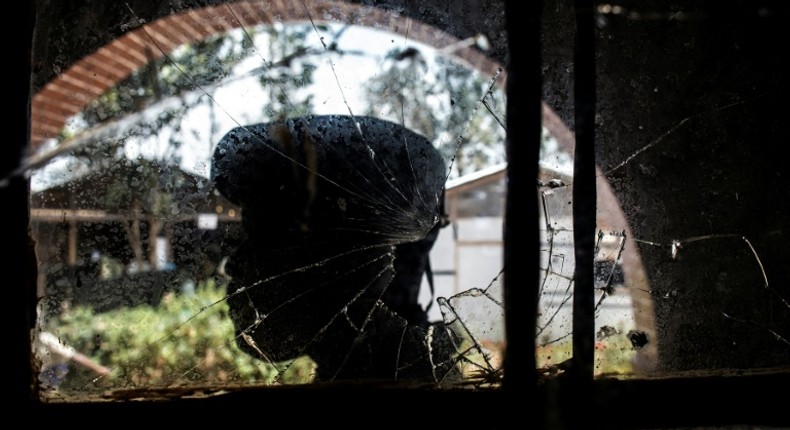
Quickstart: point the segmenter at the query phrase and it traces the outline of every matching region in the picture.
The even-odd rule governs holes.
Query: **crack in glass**
[[[114,168],[119,159],[132,169],[121,180],[135,185],[129,192],[120,181],[113,187],[115,210],[92,214],[100,224],[112,212],[131,212],[131,216],[118,216],[133,251],[133,266],[139,277],[162,271],[175,257],[153,247],[153,238],[171,234],[166,223],[198,216],[206,226],[197,244],[218,246],[214,254],[194,257],[193,265],[220,263],[202,279],[190,279],[190,268],[176,276],[177,288],[159,283],[149,297],[126,302],[134,309],[150,304],[186,306],[171,327],[147,331],[140,324],[121,334],[120,344],[136,344],[134,330],[159,332],[101,373],[65,383],[80,390],[136,387],[155,380],[168,385],[207,379],[216,355],[226,351],[208,348],[182,368],[178,363],[151,369],[145,364],[151,355],[168,361],[166,349],[202,327],[201,320],[229,317],[236,333],[228,339],[254,360],[243,365],[264,369],[252,378],[272,383],[367,378],[389,378],[446,384],[460,381],[469,351],[482,352],[481,346],[462,346],[468,339],[441,320],[431,321],[417,297],[428,264],[428,254],[440,228],[448,224],[444,208],[444,181],[503,157],[503,130],[494,110],[501,101],[498,72],[487,82],[473,71],[406,38],[402,44],[351,25],[320,22],[310,17],[310,25],[278,23],[237,29],[167,52],[155,33],[128,8],[161,59],[148,64],[76,117],[57,149],[30,161],[28,168],[40,168],[33,180],[43,190],[41,208],[61,197],[47,192],[57,181],[76,192],[70,175],[53,173],[58,163],[80,173]],[[384,71],[372,74],[364,86],[373,102],[367,108],[360,92],[349,92],[340,72],[352,70],[346,57],[372,57]],[[51,295],[43,302],[42,317],[69,318],[73,304],[67,292]],[[234,97],[224,88],[238,86],[245,80],[257,80],[268,100],[256,115],[244,88]],[[180,172],[186,165],[198,174],[194,188],[182,193],[170,172]],[[95,265],[118,272],[128,271],[117,257],[97,248]],[[306,94],[322,72],[321,62],[329,65],[333,83],[317,90],[328,95]],[[353,44],[353,34],[371,36],[385,45],[373,54]],[[347,112],[323,114],[312,105],[340,98]],[[198,110],[208,115],[209,129],[198,130],[191,117]],[[137,97],[148,109],[127,112],[124,102]],[[116,301],[116,295],[89,295],[90,304]],[[468,155],[467,134],[484,140]],[[243,379],[220,370],[219,379],[239,382]],[[188,129],[204,149],[182,136]],[[75,193],[81,204],[90,207],[94,203]],[[91,293],[103,292],[108,282],[101,282]],[[210,298],[198,298],[200,290],[212,290]],[[225,7],[238,23],[240,11]],[[493,117],[478,114],[481,103]],[[107,324],[99,317],[99,333]],[[82,221],[76,210],[68,216]],[[55,324],[52,330],[69,332]],[[65,290],[82,288],[64,284]]]
[[[169,49],[170,41],[131,9],[126,29],[141,29],[147,63],[68,120],[60,135],[24,161],[17,173],[31,172],[31,213],[41,275],[38,331],[34,343],[41,370],[39,378],[45,399],[84,393],[127,399],[139,388],[210,385],[285,384],[365,378],[427,382],[439,387],[496,388],[502,380],[504,347],[501,262],[479,271],[473,260],[496,260],[502,239],[500,229],[504,183],[504,71],[485,75],[451,54],[462,48],[487,49],[481,34],[446,46],[429,46],[408,37],[416,23],[409,17],[407,29],[364,28],[349,20],[313,15],[306,2],[293,2],[309,20],[246,24],[254,12],[247,3],[222,5],[216,17],[235,23],[214,35]],[[755,276],[755,310],[724,301],[712,313],[734,325],[790,346],[786,322],[790,307],[778,280],[770,279],[751,237],[735,232],[708,231],[704,234],[645,238],[599,217],[595,251],[596,325],[596,374],[617,376],[646,370],[636,367],[637,355],[669,339],[657,339],[656,328],[636,321],[641,298],[670,309],[696,287],[679,282],[667,289],[636,282],[629,258],[640,252],[646,261],[677,265],[696,264],[702,273],[715,268],[706,247],[729,242],[727,257]],[[540,310],[534,333],[540,375],[551,378],[566,370],[570,354],[574,261],[571,217],[573,176],[569,145],[544,127],[536,194],[541,206]],[[641,160],[671,145],[672,138],[707,118],[731,113],[766,96],[760,95],[685,116],[651,140],[598,171],[601,181],[618,181],[636,164],[645,175],[657,174]],[[709,274],[710,297],[723,298],[733,285],[721,274]],[[623,203],[629,222],[643,209]]]

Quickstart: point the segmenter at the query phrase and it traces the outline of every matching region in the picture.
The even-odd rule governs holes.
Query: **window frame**
[[[148,423],[154,417],[167,419],[218,416],[260,410],[264,404],[279,411],[293,404],[310,405],[328,414],[315,416],[325,422],[346,422],[351,414],[364,415],[364,411],[350,406],[378,404],[396,399],[398,407],[386,407],[385,419],[404,424],[419,423],[421,418],[402,411],[423,409],[426,405],[472,405],[481,412],[517,418],[519,423],[530,422],[543,428],[559,421],[568,426],[582,422],[613,428],[651,428],[711,425],[788,425],[789,419],[781,393],[790,385],[790,371],[749,371],[702,374],[679,374],[650,379],[596,379],[583,397],[572,395],[579,387],[579,378],[561,377],[536,385],[532,374],[526,366],[507,365],[508,373],[503,388],[495,390],[440,390],[388,382],[333,382],[300,386],[241,388],[212,396],[210,390],[185,397],[165,391],[139,393],[147,399],[134,401],[67,403],[43,403],[36,397],[31,362],[30,330],[35,326],[36,285],[36,266],[33,243],[28,230],[28,181],[21,175],[15,175],[0,190],[0,196],[6,203],[6,215],[3,227],[9,249],[3,263],[11,298],[7,308],[11,321],[11,409],[43,422],[118,416],[128,417],[130,422]],[[29,140],[31,51],[36,2],[30,1],[24,14],[22,35],[14,35],[22,52],[14,58],[13,79],[26,84],[12,85],[13,136],[2,146],[3,178],[13,171]],[[530,338],[516,335],[530,322],[513,310],[531,301],[506,285],[509,344],[508,363],[529,361]],[[532,40],[531,49],[512,49],[508,72],[514,75],[513,67],[522,68],[527,76],[540,70],[540,40],[516,20],[509,20],[510,40]],[[535,98],[535,89],[512,86],[508,90],[508,98],[540,106],[540,97]],[[430,419],[446,424],[462,424],[468,421],[468,412],[458,413],[440,413]],[[529,241],[517,236],[518,231],[505,230],[506,254],[522,250],[507,250],[508,243],[529,249]],[[514,154],[509,167],[515,171],[534,161],[521,154]],[[518,133],[540,121],[539,113],[533,121],[514,122],[508,132]],[[516,1],[505,2],[508,16],[516,11]],[[510,177],[510,191],[517,190],[521,179]],[[539,12],[542,1],[531,12]]]

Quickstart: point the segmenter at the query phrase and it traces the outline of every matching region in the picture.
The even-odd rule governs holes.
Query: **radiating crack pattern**
[[[168,142],[164,164],[142,164],[124,172],[131,194],[116,187],[100,199],[104,210],[91,212],[90,192],[72,197],[72,205],[58,213],[63,223],[96,222],[99,216],[115,215],[124,229],[100,231],[100,237],[126,236],[135,252],[99,253],[91,263],[107,277],[100,287],[83,287],[84,274],[73,268],[42,266],[49,276],[41,319],[80,318],[71,300],[99,290],[92,305],[117,300],[106,292],[122,259],[135,261],[134,287],[143,290],[144,264],[157,265],[151,238],[178,235],[156,221],[194,223],[179,229],[210,238],[204,241],[182,239],[181,249],[197,252],[221,242],[215,266],[199,288],[217,283],[214,295],[172,311],[179,316],[173,324],[132,323],[116,338],[108,339],[113,321],[96,316],[95,340],[80,340],[80,332],[43,320],[40,329],[56,331],[61,343],[81,342],[99,351],[101,373],[78,374],[70,384],[83,391],[144,386],[149,380],[164,386],[193,381],[270,384],[368,378],[429,382],[438,386],[497,386],[501,380],[504,346],[501,266],[492,282],[436,298],[442,319],[432,321],[416,297],[431,266],[430,253],[449,218],[445,204],[446,181],[503,161],[505,114],[500,110],[502,71],[482,78],[410,39],[412,19],[408,17],[405,36],[362,34],[350,22],[333,22],[311,14],[309,2],[295,2],[307,15],[309,24],[275,20],[267,25],[245,25],[246,5],[226,3],[223,16],[239,28],[213,39],[167,52],[156,33],[129,8],[150,49],[162,56],[121,85],[90,106],[74,121],[85,128],[63,136],[61,148],[34,157],[19,170],[42,169],[60,163],[75,173],[117,164],[116,154],[142,161],[162,155],[142,148],[152,141]],[[600,225],[595,246],[597,358],[622,363],[622,367],[602,366],[598,372],[629,372],[635,351],[658,342],[633,321],[635,294],[649,295],[654,304],[683,300],[684,285],[642,291],[628,283],[624,274],[630,244],[661,251],[655,258],[682,265],[687,252],[712,242],[729,242],[749,255],[745,262],[776,305],[765,311],[787,316],[790,307],[778,280],[769,279],[760,254],[746,235],[717,231],[684,238],[629,238],[622,225]],[[544,135],[541,175],[535,192],[541,204],[540,308],[534,338],[543,375],[564,371],[570,348],[574,265],[571,216],[573,177],[558,160],[568,156]],[[610,163],[602,176],[611,179],[700,120],[751,103],[759,96],[686,116],[626,157]],[[204,325],[231,324],[222,344],[199,349],[188,363],[166,363],[178,354],[160,349],[181,348]],[[723,307],[714,314],[734,325],[770,335],[777,342],[787,345],[790,332],[766,318]],[[150,297],[131,297],[121,304],[169,306],[194,295],[194,284],[169,285],[154,279]],[[133,342],[134,331],[153,331],[143,347],[111,361],[104,345],[116,341],[119,350]],[[187,165],[201,174],[191,195],[175,195],[184,180],[170,172]],[[68,254],[71,241],[52,229],[37,227],[38,239]],[[211,109],[211,132],[188,124],[191,109]],[[221,357],[238,348],[247,356],[207,377]],[[388,48],[373,56],[359,45],[360,34]],[[111,111],[117,98],[152,110]],[[168,130],[195,129],[201,148]],[[47,216],[48,202],[34,199],[34,208]],[[263,90],[256,93],[239,84],[249,79]],[[190,165],[184,161],[197,151],[205,158]],[[63,383],[49,372],[44,387]],[[43,345],[41,355],[46,362],[54,347]],[[356,76],[363,68],[380,69],[362,78]],[[197,228],[204,214],[212,229]],[[193,263],[187,271],[191,277],[201,267]],[[322,107],[336,101],[334,112]],[[51,372],[63,363],[47,364]]]
[[[37,164],[65,158],[74,160],[103,137],[91,131],[91,122],[124,137],[107,146],[128,153],[129,146],[143,148],[145,139],[171,141],[164,158],[178,169],[182,141],[166,128],[172,122],[178,130],[185,126],[191,109],[208,107],[211,112],[211,137],[223,128],[232,127],[219,142],[205,142],[211,152],[208,190],[192,201],[223,199],[216,213],[233,218],[233,239],[215,282],[227,292],[181,312],[177,322],[119,359],[103,375],[72,380],[68,385],[87,392],[98,388],[138,386],[151,379],[167,385],[186,380],[201,381],[223,349],[208,348],[182,367],[157,366],[152,369],[145,363],[162,349],[179,342],[226,307],[236,333],[228,340],[261,364],[254,364],[270,383],[290,383],[293,373],[306,371],[301,359],[309,356],[308,381],[373,378],[432,382],[442,387],[467,377],[469,366],[494,372],[500,345],[487,348],[458,320],[429,322],[426,309],[417,302],[417,293],[428,266],[428,255],[441,227],[448,223],[444,207],[444,182],[455,174],[451,166],[466,143],[466,133],[480,133],[485,127],[500,128],[491,134],[490,143],[503,144],[502,120],[492,108],[498,75],[490,79],[475,77],[444,58],[438,73],[452,75],[444,85],[466,85],[466,89],[447,88],[446,111],[454,104],[455,116],[446,124],[422,129],[415,114],[405,115],[403,97],[399,96],[400,117],[388,120],[354,112],[361,96],[345,92],[339,73],[345,55],[362,55],[339,40],[350,27],[329,26],[311,16],[309,26],[274,23],[268,27],[242,25],[245,7],[227,4],[224,11],[242,27],[207,44],[216,49],[206,68],[216,68],[214,77],[190,58],[189,49],[166,52],[159,35],[140,19],[143,41],[163,57],[151,70],[166,70],[182,87],[147,102],[152,107],[185,104],[183,112],[170,117],[154,116],[155,126],[141,126],[121,112],[108,122],[88,118],[84,133],[77,133],[69,146]],[[313,60],[326,56],[337,93],[347,114],[305,114],[313,102],[297,91],[313,79]],[[222,88],[257,78],[272,101],[262,122],[249,122],[247,113],[225,96]],[[442,311],[448,319],[454,308],[446,308],[464,297],[492,298],[499,314],[488,317],[501,341],[501,304],[496,296],[467,293],[447,299]],[[126,233],[144,246],[146,235],[137,233],[156,217],[127,223]],[[183,284],[173,297],[166,286],[159,290],[163,301],[189,300],[193,287]],[[427,113],[437,109],[435,95],[433,100],[409,100]],[[91,157],[108,157],[112,149],[86,151]],[[386,87],[386,92],[407,94],[409,87]],[[152,182],[153,191],[167,183],[166,175]],[[144,200],[134,216],[151,211]],[[426,49],[412,46],[407,36],[403,50]],[[288,42],[272,38],[280,33],[294,39]],[[402,63],[391,63],[393,73],[401,73]],[[141,267],[147,254],[134,251]],[[219,379],[238,378],[219,371]],[[311,33],[319,39],[321,47],[314,47]],[[133,342],[134,334],[123,334],[127,342]],[[147,79],[163,79],[154,71]],[[489,114],[477,109],[483,102]],[[171,204],[172,215],[182,211]],[[423,85],[398,79],[405,85]],[[268,43],[259,35],[269,33]],[[84,163],[91,170],[93,158]],[[443,144],[452,138],[453,148]],[[235,68],[251,70],[239,74]]]

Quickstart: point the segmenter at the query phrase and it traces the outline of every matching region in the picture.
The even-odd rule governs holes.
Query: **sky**
[[[369,103],[362,84],[384,69],[387,53],[394,48],[405,49],[411,47],[418,49],[426,64],[424,78],[429,84],[436,81],[439,67],[436,62],[437,51],[427,45],[387,32],[366,27],[349,26],[337,41],[340,51],[359,52],[363,55],[323,55],[310,58],[311,62],[318,66],[314,73],[313,84],[301,90],[291,98],[298,99],[307,92],[313,95],[313,114],[349,114],[349,110],[355,115],[364,114]],[[235,127],[265,120],[261,114],[268,100],[268,92],[259,84],[259,76],[253,71],[265,69],[262,58],[269,62],[278,60],[267,53],[268,35],[264,32],[258,32],[255,37],[255,52],[235,66],[227,78],[212,91],[214,102],[210,108],[209,102],[199,104],[184,115],[179,138],[184,143],[179,153],[182,169],[205,177],[209,176],[211,155],[214,145],[226,132]],[[87,169],[72,157],[61,156],[31,176],[32,191],[45,189],[86,173]],[[156,136],[144,139],[128,138],[124,150],[127,158],[158,158],[167,153],[170,138],[175,131],[164,126]],[[87,125],[78,115],[66,122],[70,132],[78,135]],[[307,37],[308,46],[322,49],[318,33],[312,32]],[[447,108],[442,105],[439,94],[427,104],[438,110]],[[240,28],[229,33],[235,41],[240,41],[246,36]],[[454,136],[433,136],[433,141],[450,142]],[[196,88],[191,97],[205,97],[204,90]],[[212,135],[210,116],[213,107],[216,127]],[[338,32],[340,25],[331,25],[331,32]],[[52,150],[54,144],[41,146]],[[328,43],[328,34],[321,34]]]

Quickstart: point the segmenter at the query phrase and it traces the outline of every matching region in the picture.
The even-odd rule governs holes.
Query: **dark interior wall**
[[[790,332],[790,309],[785,302],[790,296],[790,246],[787,242],[790,201],[790,171],[782,150],[788,139],[788,93],[787,52],[779,42],[788,38],[788,7],[775,2],[732,1],[726,5],[697,1],[621,2],[597,7],[610,11],[597,17],[596,60],[597,65],[596,158],[620,201],[636,238],[664,245],[639,245],[650,282],[656,315],[660,370],[787,366],[790,350],[785,340]],[[543,47],[544,99],[574,131],[573,54],[575,23],[573,1],[546,1],[543,13]],[[769,289],[754,255],[742,235],[753,245],[768,277]],[[674,239],[682,243],[676,260],[672,258],[670,245]]]

